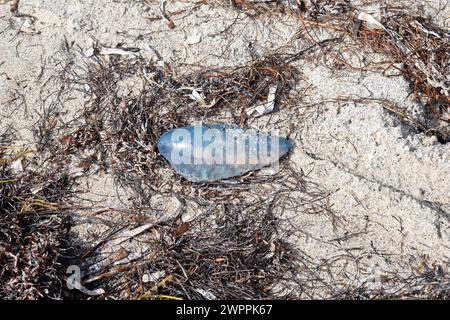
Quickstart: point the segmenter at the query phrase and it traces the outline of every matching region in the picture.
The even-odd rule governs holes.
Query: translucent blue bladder
[[[270,134],[254,130],[248,130],[223,124],[201,124],[177,128],[164,133],[158,141],[158,150],[171,165],[175,171],[188,180],[194,182],[209,182],[239,176],[247,172],[260,169],[266,166],[278,164],[279,159],[288,153],[292,145],[287,139]]]

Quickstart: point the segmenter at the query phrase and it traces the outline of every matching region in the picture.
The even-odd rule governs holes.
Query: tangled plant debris
[[[422,101],[429,112],[431,118],[437,121],[447,123],[440,128],[438,122],[436,128],[439,139],[444,142],[450,140],[450,131],[449,127],[450,121],[450,67],[448,63],[450,56],[450,33],[445,30],[434,25],[429,21],[420,17],[412,17],[406,14],[394,14],[384,18],[381,30],[363,27],[358,38],[366,45],[381,53],[391,57],[394,63],[402,63],[403,67],[401,71],[411,83],[412,90],[418,101]]]
[[[122,256],[108,256],[108,261],[95,265],[96,272],[86,272],[85,284],[98,285],[106,291],[105,298],[151,299],[249,299],[273,297],[272,287],[275,281],[279,281],[287,272],[295,270],[296,264],[291,246],[283,239],[283,235],[279,234],[279,221],[272,212],[254,205],[239,212],[234,205],[225,208],[222,213],[214,215],[215,219],[201,214],[197,218],[181,223],[181,217],[172,217],[152,225],[151,234],[145,241],[144,249],[137,254],[122,249]],[[104,248],[109,249],[107,239],[101,239],[106,243]]]
[[[14,136],[9,130],[0,134],[0,262],[1,266],[0,275],[0,297],[4,299],[59,299],[63,297],[63,291],[65,283],[65,271],[64,262],[71,249],[69,234],[71,223],[70,218],[67,214],[67,205],[64,201],[70,196],[73,181],[59,169],[57,165],[51,165],[46,169],[30,169],[25,166],[32,166],[33,159],[26,157],[30,152],[26,150],[14,150]]]

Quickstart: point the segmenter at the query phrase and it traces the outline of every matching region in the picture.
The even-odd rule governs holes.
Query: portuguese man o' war
[[[176,172],[188,180],[194,182],[210,182],[238,176],[250,171],[257,170],[270,165],[277,164],[280,158],[287,154],[292,146],[291,142],[287,139],[270,134],[254,130],[238,128],[223,124],[199,124],[173,129],[164,133],[158,141],[158,150],[170,164]]]

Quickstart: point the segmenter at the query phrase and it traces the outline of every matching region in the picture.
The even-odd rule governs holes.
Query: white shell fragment
[[[269,88],[268,98],[266,103],[255,106],[252,107],[247,110],[247,115],[251,116],[252,115],[256,112],[258,116],[261,116],[273,112],[275,107],[276,93],[278,89],[278,85],[274,85]]]
[[[380,29],[385,30],[385,27],[379,22],[371,15],[367,13],[363,12],[362,12],[358,15],[358,19],[366,22],[369,28],[374,29]]]

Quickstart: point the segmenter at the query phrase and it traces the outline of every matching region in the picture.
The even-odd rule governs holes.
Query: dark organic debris
[[[0,283],[0,299],[39,299],[43,298],[60,299],[63,295],[65,269],[63,265],[64,256],[69,249],[68,232],[70,225],[70,220],[63,207],[65,197],[70,193],[71,181],[64,173],[60,173],[56,167],[45,170],[35,170],[25,169],[21,172],[12,168],[13,164],[21,161],[28,152],[24,151],[13,151],[14,135],[9,132],[2,132],[0,136]]]
[[[297,266],[293,249],[283,238],[286,234],[279,234],[280,222],[270,210],[262,210],[256,206],[252,206],[246,210],[239,212],[232,206],[228,206],[220,216],[210,217],[202,215],[195,219],[184,223],[176,219],[154,227],[151,238],[145,241],[146,252],[136,260],[130,259],[131,254],[126,252],[123,258],[129,257],[126,264],[113,258],[96,273],[87,275],[86,282],[91,285],[98,285],[106,291],[105,298],[146,299],[249,299],[273,297],[272,286],[289,272],[294,272]]]
[[[385,17],[382,23],[386,30],[375,30],[365,27],[359,31],[357,39],[377,52],[382,53],[392,58],[394,63],[402,63],[404,67],[400,70],[411,83],[412,90],[418,101],[422,101],[429,112],[431,118],[448,124],[437,131],[438,138],[443,142],[450,141],[450,67],[449,63],[450,55],[450,32],[438,27],[428,20],[420,17],[415,17],[405,14],[396,14]]]

